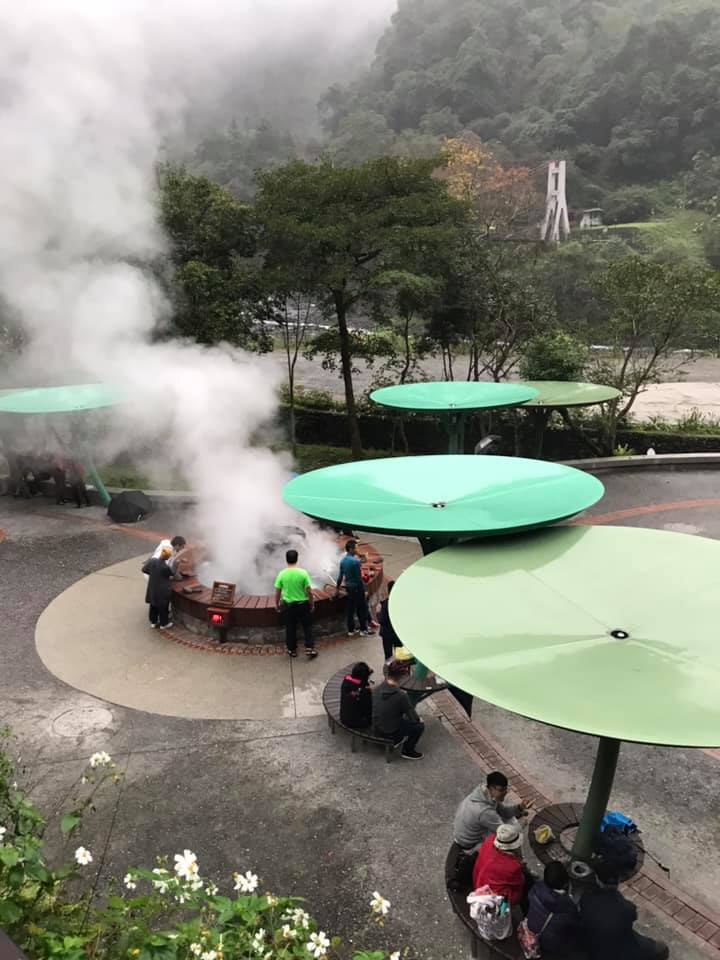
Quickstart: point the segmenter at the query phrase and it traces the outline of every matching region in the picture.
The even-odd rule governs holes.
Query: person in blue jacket
[[[336,587],[338,592],[344,582],[347,598],[346,612],[348,637],[354,635],[358,632],[366,636],[371,635],[368,629],[369,613],[364,584],[362,577],[362,567],[360,559],[356,554],[357,546],[357,540],[350,539],[345,544],[346,554],[341,560]],[[355,631],[355,618],[356,614],[359,625],[359,631]]]
[[[528,900],[527,924],[530,931],[539,936],[541,953],[560,957],[578,949],[580,942],[580,921],[578,909],[569,892],[569,877],[565,866],[559,862],[551,862],[545,867],[543,880],[533,884],[529,891]]]

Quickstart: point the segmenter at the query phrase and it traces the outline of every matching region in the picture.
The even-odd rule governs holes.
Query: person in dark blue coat
[[[529,891],[529,900],[527,923],[529,930],[539,936],[540,948],[543,955],[547,954],[560,957],[577,949],[580,942],[580,920],[577,906],[569,894],[569,877],[565,866],[559,862],[552,862],[545,867],[543,881],[534,883]]]
[[[583,936],[592,960],[667,960],[669,953],[667,945],[638,933],[633,929],[637,916],[637,907],[622,896],[618,889],[619,880],[616,869],[613,865],[601,862],[596,868],[597,887],[584,894],[580,903],[580,913]]]

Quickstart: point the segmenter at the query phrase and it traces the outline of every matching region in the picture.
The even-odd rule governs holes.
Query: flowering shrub
[[[72,895],[68,885],[93,863],[93,851],[80,844],[74,850],[74,862],[54,870],[42,855],[47,824],[17,784],[15,769],[8,752],[9,730],[0,730],[0,926],[31,960],[237,960],[325,960],[337,950],[340,942],[321,931],[298,899],[260,892],[260,879],[249,870],[232,874],[232,896],[223,895],[214,883],[202,877],[197,856],[188,848],[150,869],[129,868],[121,883],[111,881],[100,906],[91,901],[90,894]],[[93,807],[98,790],[121,779],[109,754],[102,752],[93,754],[80,783],[85,795],[72,798],[72,809],[60,816],[59,828],[67,846],[81,827],[84,814]],[[381,924],[391,905],[376,890],[369,904],[374,918]],[[386,960],[384,951],[354,953],[354,960]],[[387,960],[400,960],[400,951],[393,952]]]

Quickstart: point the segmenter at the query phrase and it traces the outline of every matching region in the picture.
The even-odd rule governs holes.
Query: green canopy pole
[[[463,412],[450,412],[447,418],[446,424],[448,432],[448,454],[462,454],[464,451],[464,437],[465,417]]]
[[[616,770],[621,744],[620,740],[601,736],[590,786],[581,820],[572,850],[573,859],[590,862],[594,843],[599,833],[602,820],[607,810]]]
[[[71,437],[74,455],[83,465],[90,478],[103,506],[107,508],[111,502],[111,498],[103,482],[100,477],[86,443],[79,435],[78,423],[74,423],[71,428]]]
[[[82,459],[83,463],[103,506],[108,507],[111,501],[111,497],[99,475],[90,454],[85,451]]]

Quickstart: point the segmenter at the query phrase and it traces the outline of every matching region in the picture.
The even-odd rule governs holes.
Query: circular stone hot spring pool
[[[284,619],[275,609],[274,594],[244,593],[238,588],[227,616],[227,629],[220,632],[209,621],[209,610],[212,606],[212,582],[202,582],[214,579],[211,565],[198,564],[195,577],[173,583],[173,620],[202,639],[254,645],[272,645],[284,643]],[[330,635],[345,631],[344,597],[336,599],[334,581],[337,571],[325,574],[310,570],[315,598],[313,629],[317,636]],[[383,580],[383,561],[376,549],[368,542],[358,541],[358,553],[366,556],[363,568],[371,608],[376,603]],[[343,554],[347,535],[337,536],[337,557]],[[274,557],[276,544],[269,544],[267,552]],[[284,561],[277,564],[277,570],[284,566]]]

